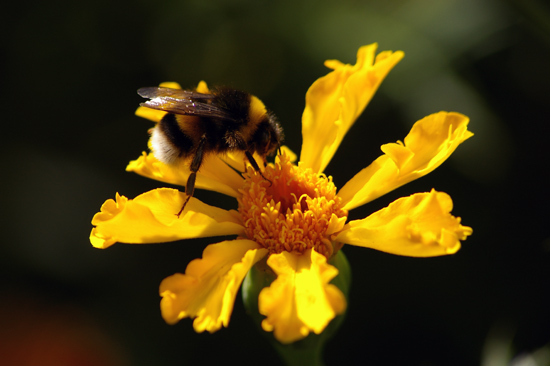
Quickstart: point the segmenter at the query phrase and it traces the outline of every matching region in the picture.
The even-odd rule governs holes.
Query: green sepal
[[[315,366],[323,365],[322,358],[323,348],[325,344],[336,332],[344,320],[346,312],[337,316],[332,320],[321,334],[310,333],[307,337],[303,339],[290,344],[283,344],[276,340],[272,333],[264,331],[260,325],[265,316],[261,315],[258,310],[258,299],[260,291],[271,284],[276,279],[276,275],[266,263],[267,259],[264,258],[253,266],[243,281],[242,290],[243,301],[247,312],[251,317],[261,333],[264,334],[272,345],[277,351],[288,366],[300,365],[301,366],[306,366],[310,365]],[[351,270],[349,263],[341,249],[327,262],[339,269],[339,274],[330,282],[341,290],[347,301],[351,282]]]

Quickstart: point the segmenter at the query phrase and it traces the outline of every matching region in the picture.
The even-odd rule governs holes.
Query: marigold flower
[[[265,316],[261,326],[282,343],[290,343],[306,337],[310,332],[321,333],[332,319],[346,310],[346,300],[342,292],[330,282],[338,275],[338,270],[327,261],[345,244],[367,247],[399,255],[425,257],[452,254],[459,250],[461,240],[472,234],[472,228],[460,225],[460,218],[451,215],[452,201],[447,194],[433,190],[398,199],[387,207],[363,219],[348,221],[348,211],[366,203],[402,185],[429,173],[445,161],[458,145],[473,135],[467,128],[469,118],[459,113],[441,111],[417,121],[403,141],[382,146],[382,155],[356,175],[339,190],[323,172],[349,129],[364,109],[387,74],[404,56],[403,52],[384,51],[375,56],[377,44],[359,48],[356,65],[348,65],[332,59],[324,64],[334,70],[316,81],[307,92],[303,123],[303,144],[299,163],[293,164],[293,154],[287,149],[263,170],[263,176],[250,167],[244,168],[242,153],[206,157],[197,176],[196,187],[220,192],[238,199],[238,211],[226,210],[208,205],[193,197],[180,218],[176,217],[186,195],[174,189],[162,188],[147,192],[131,200],[117,194],[115,200],[107,200],[92,221],[91,244],[98,248],[105,248],[117,242],[139,244],[235,234],[236,239],[206,246],[202,257],[189,263],[184,274],[176,274],[165,279],[160,286],[162,316],[170,324],[187,317],[195,318],[193,325],[197,332],[213,332],[228,324],[237,292],[248,271],[261,259],[267,257],[267,264],[278,277],[261,291],[258,300],[259,312]],[[143,155],[128,165],[127,170],[164,182],[184,186],[190,173],[188,166],[169,166],[159,162],[150,152]],[[135,114],[158,122],[165,112],[140,107]],[[196,90],[207,93],[207,85],[202,81]],[[180,88],[176,83],[164,83],[167,87]]]

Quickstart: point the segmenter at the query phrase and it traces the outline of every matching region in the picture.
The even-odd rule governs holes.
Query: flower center
[[[339,244],[332,242],[331,235],[339,232],[343,227],[347,219],[348,211],[341,208],[341,200],[336,194],[336,188],[330,177],[313,173],[311,169],[307,169],[292,164],[286,155],[281,155],[275,164],[269,164],[263,172],[264,178],[250,167],[244,175],[245,181],[241,190],[242,196],[238,198],[239,204],[239,211],[243,219],[247,237],[257,242],[272,253],[278,253],[285,251],[302,254],[305,250],[312,248],[329,258],[339,248]]]

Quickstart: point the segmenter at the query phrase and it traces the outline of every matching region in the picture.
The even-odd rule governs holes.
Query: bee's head
[[[273,114],[267,113],[264,120],[259,124],[253,138],[255,146],[255,150],[262,156],[270,156],[275,154],[275,153],[280,147],[283,141],[283,130]]]
[[[256,152],[264,157],[269,155],[273,155],[281,146],[283,139],[283,134],[282,129],[274,115],[266,110],[265,105],[256,96],[251,96],[249,110],[249,126],[255,126],[255,130],[248,142],[248,148]]]

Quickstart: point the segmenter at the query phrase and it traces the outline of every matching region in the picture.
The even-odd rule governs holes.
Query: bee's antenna
[[[245,154],[250,163],[256,172],[258,172],[262,177],[264,179],[270,183],[270,186],[272,186],[273,182],[265,177],[261,170],[260,170],[259,166],[254,158],[250,152],[249,150],[245,151]]]

